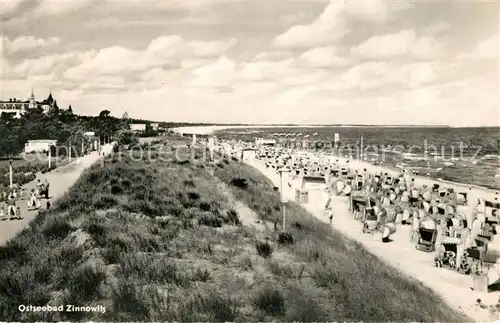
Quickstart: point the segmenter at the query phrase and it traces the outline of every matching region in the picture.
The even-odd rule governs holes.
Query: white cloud
[[[169,0],[155,1],[133,0],[102,0],[103,3],[107,3],[116,6],[133,8],[142,7],[147,7],[152,8],[156,10],[160,9],[179,10],[190,10],[195,11],[200,10],[213,5],[217,3],[216,1],[198,1],[186,0],[188,1],[180,0]],[[224,0],[228,2],[232,0]],[[93,0],[86,0],[91,1]]]
[[[278,62],[270,61],[256,61],[248,63],[243,63],[240,73],[240,77],[245,80],[260,82],[271,81],[278,81],[282,78],[293,73],[295,64],[295,59],[286,59],[288,60],[276,61]]]
[[[254,60],[273,60],[271,61],[282,60],[288,58],[289,58],[295,54],[291,51],[281,50],[274,50],[276,51],[266,52],[261,52],[256,55]]]
[[[439,57],[443,51],[441,44],[435,39],[431,37],[418,37],[413,30],[403,30],[397,33],[380,36],[374,36],[370,38],[363,43],[351,49],[351,52],[356,55],[366,58],[373,59],[390,59],[394,58],[415,59],[429,59]]]
[[[83,80],[102,75],[115,75],[123,73],[127,73],[142,72],[153,63],[142,56],[139,51],[132,50],[117,46],[100,49],[97,53],[88,60],[77,66],[67,70],[65,76],[71,79],[79,80]]]
[[[5,49],[9,54],[13,54],[23,52],[35,51],[41,49],[53,47],[59,44],[61,40],[57,37],[54,37],[47,39],[36,38],[32,36],[21,36],[11,41],[9,39],[5,39]]]
[[[334,44],[343,37],[344,37],[349,30],[350,19],[354,19],[379,23],[385,22],[396,14],[412,7],[409,3],[382,1],[362,1],[331,0],[324,10],[322,14],[311,23],[307,24],[293,26],[283,33],[274,39],[274,44],[279,48],[310,48],[330,45]]]
[[[440,73],[439,69],[436,63],[430,62],[418,62],[409,65],[405,67],[404,72],[407,76],[408,86],[411,88],[416,88],[434,81],[439,77]]]
[[[337,51],[332,45],[327,47],[320,47],[309,50],[299,56],[299,60],[303,62],[308,66],[321,68],[326,67],[345,66],[351,62],[351,60],[347,58],[338,56]]]
[[[164,57],[172,57],[180,51],[184,50],[185,46],[185,40],[181,36],[177,35],[171,36],[161,36],[152,40],[146,50],[149,53],[162,55]]]
[[[54,16],[59,16],[68,14],[77,11],[86,7],[94,3],[100,2],[98,0],[56,0],[58,1],[50,0],[39,0],[38,5],[35,9],[35,14]]]
[[[142,51],[130,49],[118,46],[110,47],[99,50],[91,59],[67,71],[66,75],[71,78],[75,78],[79,79],[91,77],[95,75],[105,75],[132,74],[142,73],[150,69],[159,68],[192,68],[202,65],[205,61],[199,61],[205,58],[220,55],[236,44],[233,39],[227,40],[219,40],[211,42],[204,42],[200,41],[190,42],[177,35],[175,36],[162,36],[152,40],[146,49]]]
[[[2,17],[10,16],[17,12],[17,11],[22,3],[22,1],[18,0],[1,0],[0,4]]]
[[[25,78],[31,75],[58,74],[62,74],[67,69],[86,61],[96,53],[89,50],[89,52],[77,52],[70,53],[49,55],[34,59],[27,59],[11,67],[13,72],[17,77]]]
[[[352,17],[356,19],[378,23],[382,23],[385,22],[397,14],[402,12],[411,8],[413,6],[408,2],[395,1],[393,2],[389,1],[351,0],[352,1],[347,0],[346,13]]]
[[[440,23],[433,24],[429,26],[424,29],[424,32],[429,34],[434,35],[440,34],[446,31],[450,30],[451,26],[447,23],[443,22],[438,22]]]
[[[371,62],[364,62],[350,68],[346,71],[340,74],[331,76],[320,86],[321,90],[326,92],[337,91],[365,91],[383,91],[378,94],[403,88],[412,89],[416,89],[424,87],[436,81],[445,73],[449,73],[449,67],[437,62],[415,62],[404,64],[395,62],[373,61]]]
[[[346,34],[348,30],[347,29],[345,19],[343,15],[344,11],[345,1],[341,0],[330,3],[319,17],[310,24],[293,26],[284,33],[275,38],[274,41],[275,46],[282,48],[308,48],[322,46],[334,43]]]
[[[499,56],[500,40],[498,35],[494,35],[484,40],[479,42],[473,50],[469,52],[460,54],[458,55],[458,59],[471,60],[483,60],[494,59],[498,60]]]
[[[193,51],[193,55],[198,58],[207,57],[215,57],[225,52],[237,44],[238,42],[236,38],[232,38],[227,40],[205,41],[195,41],[188,44],[188,47]]]
[[[188,84],[192,86],[199,87],[207,87],[212,88],[228,86],[232,84],[232,82],[236,68],[236,64],[231,60],[224,56],[222,56],[216,61],[195,69],[191,72],[194,77]]]

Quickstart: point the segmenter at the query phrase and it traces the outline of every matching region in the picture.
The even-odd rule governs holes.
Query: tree
[[[128,130],[121,130],[116,133],[116,135],[115,140],[119,146],[125,145],[129,145],[129,146],[138,144],[140,142],[139,141],[137,137],[132,131]]]
[[[56,116],[56,118],[59,114],[59,108],[57,104],[57,101],[55,100],[52,107],[49,111],[49,116],[54,117],[52,116]]]
[[[15,118],[14,120],[13,114],[2,113],[0,120],[0,136],[3,140],[0,140],[0,155],[5,156],[12,157],[20,153],[24,144],[19,139],[18,135],[20,132],[19,124]]]
[[[126,112],[122,115],[121,126],[124,129],[129,129],[130,127],[130,120],[127,112]]]
[[[78,152],[83,140],[84,144],[89,144],[89,138],[83,134],[87,131],[94,131],[99,136],[108,140],[117,133],[120,129],[128,129],[128,125],[124,124],[122,119],[111,116],[109,110],[104,110],[97,116],[79,116],[73,113],[71,104],[67,110],[62,109],[57,113],[52,113],[45,114],[41,107],[33,108],[20,115],[20,118],[14,118],[14,114],[4,113],[0,116],[0,156],[10,156],[15,155],[22,151],[25,143],[29,140],[38,139],[54,139],[58,141],[58,146],[75,146],[72,152]],[[57,106],[57,102],[53,102],[53,107]]]
[[[72,148],[73,151],[75,146],[77,147],[75,151],[73,152],[79,151],[80,155],[80,157],[83,153],[83,151],[81,151],[81,143],[86,141],[86,138],[84,134],[85,131],[81,124],[76,124],[78,125],[75,125],[71,128],[70,133],[67,139],[67,146]]]
[[[110,116],[110,111],[108,110],[102,110],[99,114],[99,118],[106,118]]]

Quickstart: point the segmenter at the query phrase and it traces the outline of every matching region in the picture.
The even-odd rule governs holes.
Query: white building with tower
[[[0,115],[3,113],[10,113],[14,114],[14,117],[18,118],[24,113],[31,109],[42,108],[44,113],[47,113],[53,109],[57,107],[57,102],[53,98],[51,92],[46,100],[40,101],[36,101],[35,96],[32,89],[30,97],[26,100],[22,100],[15,98],[11,98],[7,100],[0,100]]]

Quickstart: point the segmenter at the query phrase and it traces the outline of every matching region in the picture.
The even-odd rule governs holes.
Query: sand
[[[374,241],[371,235],[363,234],[361,222],[354,220],[347,206],[347,197],[334,197],[332,206],[334,214],[332,226],[343,234],[360,243],[370,252],[408,276],[420,282],[442,297],[445,302],[451,307],[473,319],[477,322],[492,322],[500,319],[499,314],[492,314],[489,309],[478,307],[476,300],[480,299],[484,305],[495,305],[499,300],[500,292],[483,293],[471,290],[472,277],[444,268],[434,268],[434,253],[428,253],[416,250],[414,244],[410,242],[410,226],[398,226],[397,232],[391,236],[392,242],[384,243]],[[441,187],[450,187],[459,192],[468,191],[469,201],[473,201],[474,197],[479,197],[492,200],[497,196],[498,192],[493,190],[456,183],[442,181],[421,177],[415,177],[415,186],[420,187],[425,184],[430,187],[435,183],[439,183]],[[323,191],[309,191],[309,204],[303,205],[311,214],[325,223],[329,223],[329,219],[324,213],[324,207],[329,195]],[[355,169],[361,169],[366,168],[369,173],[387,173],[398,174],[395,171],[356,160],[347,162],[342,158],[338,158],[340,163]],[[272,169],[268,169],[262,164],[254,160],[244,161],[259,170],[273,182],[276,187],[280,185],[279,173]],[[183,133],[209,134],[216,130],[228,128],[224,126],[213,126],[209,127],[182,128]],[[294,190],[300,186],[299,180],[293,180],[291,188],[286,188],[286,194],[290,200],[294,201]]]
[[[36,188],[37,179],[40,179],[43,183],[47,178],[50,184],[49,197],[52,203],[64,194],[78,179],[85,169],[89,167],[101,158],[98,152],[93,152],[85,156],[75,159],[70,163],[55,169],[52,172],[44,174],[38,174],[35,180],[24,185],[25,191],[24,195],[25,199],[15,203],[21,208],[22,220],[10,220],[0,221],[0,245],[4,245],[9,240],[16,236],[20,231],[29,226],[29,223],[37,216],[38,211],[28,211],[27,204],[27,199],[32,188]],[[103,151],[108,156],[112,151],[112,144],[102,145]],[[45,207],[46,199],[41,199],[42,207]]]

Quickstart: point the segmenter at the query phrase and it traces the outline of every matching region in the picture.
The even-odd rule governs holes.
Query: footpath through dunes
[[[32,188],[36,188],[38,178],[43,182],[47,179],[50,185],[49,197],[52,202],[62,196],[76,182],[83,172],[100,158],[99,153],[95,151],[87,155],[81,157],[66,165],[59,167],[52,171],[44,174],[38,174],[36,179],[24,185],[25,193],[25,198],[15,204],[20,207],[22,219],[18,220],[10,220],[0,221],[0,246],[4,244],[29,225],[30,221],[34,219],[38,211],[29,211],[27,207],[29,194]],[[107,155],[111,154],[112,144],[102,145],[102,151]],[[41,202],[45,203],[45,199]]]
[[[279,194],[268,179],[249,166],[230,159],[211,165],[200,158],[206,153],[198,150],[182,158],[177,150],[177,159],[156,158],[159,150],[152,150],[138,159],[138,151],[118,153],[107,159],[105,167],[91,167],[65,195],[50,210],[42,212],[26,229],[0,249],[0,317],[10,321],[96,320],[103,321],[423,321],[467,322],[472,320],[453,311],[431,291],[385,264],[358,244],[336,232],[294,203],[287,208],[290,237],[282,235],[273,226],[282,219]],[[58,306],[64,303],[90,307],[90,312],[22,312],[17,309],[19,304]],[[167,148],[187,143],[174,137],[166,137]]]

